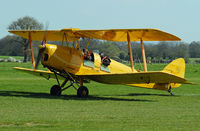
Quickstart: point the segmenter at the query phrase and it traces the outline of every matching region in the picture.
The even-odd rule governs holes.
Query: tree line
[[[188,58],[200,58],[200,42],[198,42],[194,41],[190,43],[176,42],[159,42],[155,44],[156,43],[144,43],[146,53],[147,61],[154,62],[169,62],[174,59],[177,58],[185,58],[186,61],[188,61]],[[97,52],[100,53],[104,53],[104,55],[108,56],[111,58],[121,62],[125,61],[129,61],[128,46],[127,42],[112,42],[94,39],[92,39],[88,48],[88,50],[92,50]],[[26,62],[30,53],[29,45],[27,40],[23,38],[13,35],[8,35],[1,39],[0,40],[0,55],[13,56],[24,56],[24,62]],[[25,16],[25,17],[17,19],[17,20],[12,22],[8,27],[9,30],[30,30],[35,29],[39,30],[43,29],[44,26],[34,18],[33,17]],[[141,62],[142,60],[141,50],[140,43],[136,42],[131,42],[132,46],[133,58],[135,62]],[[80,45],[82,49],[86,47],[88,40],[87,38],[80,40]],[[35,42],[35,44],[33,44],[34,48],[35,56],[37,56],[39,42]],[[62,43],[60,42],[51,42],[49,43],[54,43],[59,45]]]

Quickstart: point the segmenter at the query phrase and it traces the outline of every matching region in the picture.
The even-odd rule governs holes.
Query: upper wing
[[[68,29],[70,30],[65,29],[64,31],[62,30],[45,30],[47,31],[43,30],[10,30],[9,32],[22,37],[26,39],[29,39],[29,35],[31,35],[31,39],[33,40],[40,41],[44,40],[44,36],[46,33],[45,39],[48,41],[75,41],[79,40],[80,36],[79,38],[78,36],[73,34],[75,29]]]
[[[105,40],[112,41],[127,41],[127,34],[129,34],[130,40],[131,41],[140,41],[141,39],[144,41],[180,41],[181,39],[176,36],[173,35],[166,32],[161,31],[156,29],[111,29],[107,30],[80,30],[76,32],[83,37],[93,38]]]
[[[115,74],[103,74],[95,75],[85,75],[83,76],[92,80],[104,83],[111,84],[134,84],[151,83],[157,83],[161,84],[172,83],[186,83],[186,79],[176,76],[172,74],[160,71],[161,72],[141,72],[133,73]]]
[[[48,31],[42,30],[27,30],[21,31],[12,30],[8,32],[15,34],[24,38],[29,39],[29,34],[31,34],[32,41],[33,40],[38,40],[40,41],[44,39],[44,35],[46,32],[46,40],[49,41],[76,41],[80,39],[81,38],[92,38],[104,40],[113,41],[127,41],[127,35],[129,34],[130,41],[140,41],[141,39],[144,41],[180,41],[181,39],[176,36],[173,35],[166,32],[161,31],[156,29],[117,29],[97,30],[83,30],[75,29],[71,28],[73,29],[52,30],[46,30]]]

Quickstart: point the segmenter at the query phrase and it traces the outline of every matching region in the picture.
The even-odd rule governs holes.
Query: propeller
[[[38,69],[38,67],[42,57],[42,55],[45,49],[45,44],[41,44],[39,47],[39,52],[36,60],[35,69]]]
[[[41,44],[40,46],[39,44],[39,50],[38,55],[36,60],[35,69],[38,69],[39,64],[41,60],[43,53],[46,47],[45,45],[46,41],[46,37],[47,33],[48,24],[46,24],[46,32],[45,30],[43,40]]]

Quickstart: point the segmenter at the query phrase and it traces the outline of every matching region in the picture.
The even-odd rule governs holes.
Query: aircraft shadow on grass
[[[135,99],[119,98],[117,98],[113,96],[114,97],[102,96],[92,95],[85,98],[81,98],[76,96],[77,95],[69,95],[53,96],[49,95],[51,94],[45,93],[30,92],[16,91],[0,91],[0,96],[9,96],[30,98],[38,98],[55,99],[72,100],[103,100],[120,101],[130,101],[147,102],[156,102],[152,100]]]

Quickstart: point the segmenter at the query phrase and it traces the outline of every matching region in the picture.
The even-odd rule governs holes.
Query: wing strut
[[[147,72],[147,68],[146,59],[144,45],[142,38],[140,42],[141,42],[141,49],[143,60],[144,72]]]
[[[130,39],[129,32],[127,32],[127,39],[128,43],[129,55],[130,60],[131,64],[131,68],[133,72],[134,68],[134,67],[132,53],[131,43]]]
[[[75,41],[73,41],[73,48],[75,48]]]
[[[84,54],[85,55],[90,43],[91,38],[89,38],[88,42],[85,49],[85,52],[83,52]]]
[[[90,43],[91,38],[90,37],[86,46],[86,50],[87,50]]]
[[[64,41],[65,41],[67,45],[68,46],[69,46],[68,39],[66,33],[64,31],[62,42],[62,47],[64,43]]]
[[[32,41],[31,32],[29,32],[29,45],[31,50],[32,64],[33,69],[35,69],[35,62],[33,49],[32,45]]]

